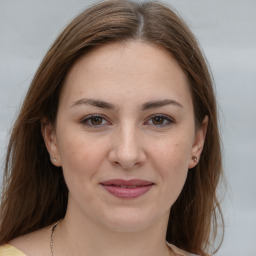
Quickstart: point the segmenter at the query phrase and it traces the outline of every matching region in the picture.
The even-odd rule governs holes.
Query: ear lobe
[[[55,129],[52,123],[46,118],[45,118],[41,120],[41,132],[44,139],[45,144],[48,152],[50,156],[49,156],[52,163],[53,164],[58,167],[61,166],[60,161],[60,159],[57,145]]]
[[[207,130],[209,120],[208,116],[205,116],[202,123],[201,124],[196,131],[194,142],[191,153],[191,159],[190,159],[188,168],[190,169],[195,167],[197,164],[199,160],[204,146],[205,138]]]

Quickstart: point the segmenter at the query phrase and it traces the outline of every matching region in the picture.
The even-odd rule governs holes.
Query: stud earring
[[[57,158],[53,157],[50,158],[52,162],[56,162],[57,160]]]
[[[198,161],[197,157],[196,156],[192,156],[192,160],[197,163]]]

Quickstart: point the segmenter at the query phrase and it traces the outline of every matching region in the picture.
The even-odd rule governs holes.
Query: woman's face
[[[76,62],[68,74],[61,93],[55,128],[48,123],[43,130],[43,134],[49,153],[56,161],[52,163],[62,167],[64,175],[69,191],[69,200],[67,214],[87,218],[93,223],[113,229],[130,231],[145,228],[162,221],[167,222],[170,209],[182,190],[189,169],[195,166],[192,156],[199,158],[203,146],[205,131],[207,125],[206,121],[196,131],[191,94],[187,80],[182,70],[171,55],[159,47],[141,42],[132,41],[125,43],[112,43],[93,50]]]

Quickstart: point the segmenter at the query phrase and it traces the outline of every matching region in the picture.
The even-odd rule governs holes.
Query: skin
[[[175,255],[166,245],[165,237],[170,209],[182,190],[188,171],[197,164],[191,157],[195,156],[199,159],[203,147],[207,125],[207,116],[201,126],[196,129],[191,94],[186,76],[172,56],[157,46],[137,41],[130,41],[125,43],[114,43],[99,47],[78,60],[68,73],[61,93],[56,124],[51,124],[47,119],[43,120],[42,131],[49,154],[56,160],[51,163],[62,168],[69,191],[67,214],[56,230],[54,243],[55,255],[79,255],[86,251],[86,255],[125,255]],[[138,198],[130,199],[117,198],[104,189],[99,183],[110,179],[143,179],[151,182],[155,185],[147,192]],[[36,237],[49,237],[49,228],[37,232],[33,239],[27,235],[26,239],[36,245]],[[18,246],[25,251],[27,246]],[[153,102],[158,104],[148,104]]]

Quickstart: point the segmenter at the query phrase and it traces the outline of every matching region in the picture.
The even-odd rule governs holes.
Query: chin
[[[159,221],[159,216],[155,216],[155,218],[151,211],[151,213],[147,213],[146,211],[133,211],[125,209],[126,210],[122,209],[124,210],[117,211],[109,216],[105,216],[105,220],[103,224],[113,231],[118,232],[136,232],[144,230],[148,228],[153,225],[158,219]]]

